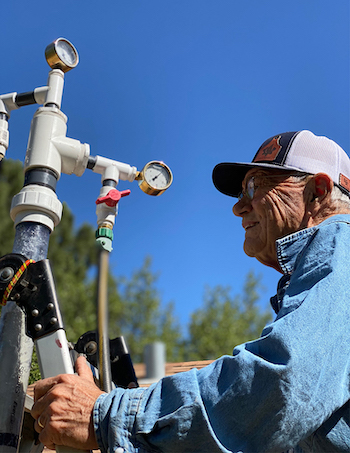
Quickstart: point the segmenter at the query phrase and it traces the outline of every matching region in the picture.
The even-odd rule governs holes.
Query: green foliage
[[[58,296],[68,339],[74,343],[86,331],[96,329],[96,283],[95,279],[98,254],[95,244],[95,231],[91,225],[85,224],[75,230],[74,216],[64,203],[62,220],[51,235],[48,254],[53,272]],[[151,272],[151,259],[146,259],[145,263],[134,274],[130,280],[109,275],[108,284],[109,306],[109,335],[112,339],[116,336],[124,335],[135,362],[142,360],[142,352],[145,344],[158,340],[166,342],[168,358],[175,360],[176,355],[175,351],[179,349],[180,329],[173,316],[173,308],[171,304],[161,309],[161,299],[155,286],[158,277]],[[21,161],[3,160],[0,169],[0,213],[2,220],[0,224],[0,245],[1,255],[11,252],[14,238],[13,222],[9,215],[11,201],[14,195],[19,192],[23,184],[23,173]],[[38,378],[37,358],[34,352],[32,364],[31,381]]]
[[[41,379],[41,376],[39,368],[38,360],[35,347],[34,346],[33,352],[31,366],[30,374],[28,382],[29,386],[30,385]]]
[[[62,314],[68,338],[74,342],[85,332],[96,328],[96,314],[94,293],[91,281],[88,276],[91,268],[97,264],[97,250],[95,246],[95,242],[94,229],[89,224],[83,224],[77,231],[74,227],[74,219],[73,215],[66,204],[64,204],[62,220],[52,233],[50,239],[48,257],[50,261],[55,281],[57,292],[61,307]]]
[[[0,163],[0,214],[1,218],[0,227],[0,256],[6,255],[12,251],[15,233],[13,221],[10,217],[10,210],[12,199],[14,194],[18,193],[23,185],[23,167],[21,161],[3,160]],[[1,312],[1,304],[0,306],[0,314]]]
[[[204,299],[204,306],[196,311],[192,314],[189,329],[190,333],[188,359],[193,360],[215,359],[224,354],[231,354],[234,346],[256,338],[260,335],[262,330],[265,325],[271,318],[268,313],[262,313],[257,305],[259,281],[252,272],[248,274],[242,295],[237,296],[233,298],[230,295],[230,288],[218,286],[212,289],[207,287]]]
[[[96,329],[96,284],[95,277],[91,278],[91,274],[97,274],[96,264],[98,259],[98,253],[95,243],[94,229],[89,225],[84,225],[75,232],[74,227],[74,218],[67,205],[64,205],[64,213],[61,222],[50,237],[49,256],[53,271],[68,339],[75,343],[81,335],[87,331]],[[173,357],[175,348],[180,338],[179,327],[173,317],[173,310],[170,305],[163,310],[161,306],[161,300],[155,285],[158,277],[151,272],[151,259],[147,258],[142,266],[129,280],[124,277],[117,278],[109,274],[108,283],[109,315],[109,338],[124,335],[134,362],[142,361],[142,354],[145,345],[157,340],[165,341],[169,357]]]
[[[127,343],[129,351],[135,363],[143,361],[143,354],[144,346],[154,341],[161,341],[165,343],[168,360],[180,360],[181,356],[179,352],[182,343],[180,327],[174,316],[173,304],[169,303],[162,309],[160,296],[156,287],[157,275],[151,271],[151,258],[148,257],[139,269],[135,271],[131,278],[121,277],[117,278],[109,274],[108,291],[109,315],[109,337],[113,338],[123,335]],[[95,295],[96,282],[92,281],[86,285],[86,294]],[[87,313],[94,320],[94,330],[96,325],[95,311],[89,309]],[[83,333],[89,329],[83,329],[78,332],[74,331],[74,338]],[[62,304],[63,311],[67,315],[64,304]],[[93,307],[95,307],[95,298],[93,297]],[[73,319],[72,326],[77,325]]]
[[[14,238],[14,229],[13,222],[10,217],[10,208],[13,195],[19,192],[23,185],[23,167],[21,161],[5,160],[0,161],[0,212],[1,216],[0,229],[0,256],[10,253],[12,249]]]
[[[120,291],[122,302],[123,310],[120,322],[122,327],[123,334],[126,338],[132,357],[135,362],[141,361],[144,348],[147,344],[156,341],[164,341],[166,348],[168,361],[174,359],[180,355],[177,352],[180,346],[181,338],[180,327],[173,315],[173,304],[169,304],[162,309],[160,296],[155,286],[157,277],[151,270],[151,259],[147,257],[142,268],[135,272],[130,280],[123,279]]]

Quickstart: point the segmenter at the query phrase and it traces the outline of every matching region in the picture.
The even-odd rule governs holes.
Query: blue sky
[[[49,68],[44,57],[45,46],[58,37],[64,37],[72,41],[81,56],[79,66],[66,75],[62,110],[68,117],[68,136],[90,144],[92,155],[100,155],[141,168],[152,159],[164,160],[172,169],[175,182],[162,197],[149,197],[141,192],[136,183],[119,183],[119,190],[131,188],[132,194],[120,203],[111,262],[114,274],[128,276],[141,266],[146,256],[153,257],[152,269],[159,274],[158,287],[164,302],[174,301],[176,314],[185,326],[192,312],[201,306],[205,284],[231,286],[233,295],[240,292],[246,275],[251,269],[261,276],[266,290],[261,297],[263,305],[274,292],[280,274],[245,256],[242,247],[244,235],[240,222],[230,211],[235,200],[218,193],[210,180],[213,167],[221,161],[250,161],[261,143],[274,134],[292,130],[308,129],[336,140],[349,154],[349,0],[122,0],[93,2],[64,0],[59,2],[12,0],[1,5],[2,27],[0,93],[23,92],[45,85]],[[61,201],[66,201],[75,215],[77,225],[86,222],[96,225],[95,203],[100,187],[100,177],[88,170],[80,177],[63,175],[58,184],[58,195]],[[37,107],[31,106],[13,112],[10,119],[10,147],[6,157],[23,160],[32,116]]]

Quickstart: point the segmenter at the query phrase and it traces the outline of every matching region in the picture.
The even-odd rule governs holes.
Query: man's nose
[[[236,204],[235,203],[232,209],[233,214],[237,216],[242,217],[245,213],[250,212],[252,208],[250,200],[245,196],[244,196],[239,200],[238,200]]]

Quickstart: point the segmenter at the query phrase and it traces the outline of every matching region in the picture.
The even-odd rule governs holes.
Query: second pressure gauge
[[[171,185],[173,178],[172,173],[170,169],[167,165],[160,161],[151,161],[143,168],[136,178],[139,180],[139,185],[142,190],[147,194],[156,196],[162,193]]]

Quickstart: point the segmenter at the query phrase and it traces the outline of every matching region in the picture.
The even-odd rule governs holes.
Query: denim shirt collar
[[[283,274],[278,283],[276,295],[270,298],[270,302],[275,312],[278,313],[281,307],[283,297],[290,281],[291,276],[295,268],[297,259],[301,252],[303,252],[312,237],[320,227],[330,223],[342,221],[349,222],[349,215],[336,215],[330,217],[322,222],[321,224],[305,229],[296,232],[277,240],[276,245],[277,258]]]
[[[294,270],[296,261],[299,254],[307,246],[309,241],[318,229],[332,223],[344,222],[349,223],[350,221],[350,216],[347,214],[340,214],[331,216],[316,226],[304,229],[286,236],[280,239],[276,240],[276,245],[277,257],[283,274],[291,274]]]
[[[284,275],[292,273],[294,269],[296,260],[299,254],[307,245],[309,241],[310,237],[312,237],[319,226],[315,226],[313,227],[298,231],[282,238],[277,240],[276,243],[277,258],[282,271]]]

